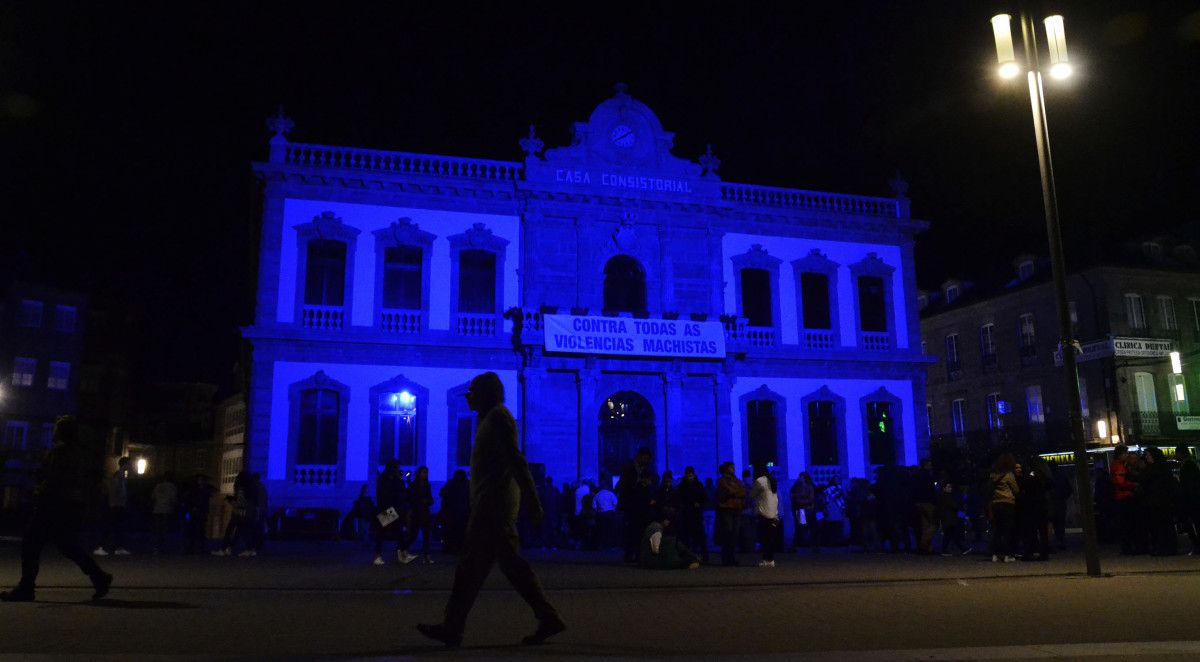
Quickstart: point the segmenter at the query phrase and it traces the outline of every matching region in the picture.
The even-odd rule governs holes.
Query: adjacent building
[[[1079,383],[1086,438],[1097,445],[1111,445],[1121,441],[1165,445],[1200,442],[1200,418],[1193,402],[1200,390],[1200,269],[1194,246],[1164,238],[1155,238],[1121,247],[1096,266],[1072,273],[1068,279],[1069,315],[1078,346]],[[920,293],[922,341],[929,353],[939,357],[928,373],[928,416],[931,437],[938,443],[993,445],[1009,442],[1028,443],[1033,450],[1067,450],[1066,399],[1059,350],[1059,324],[1048,266],[1029,254],[1014,259],[1011,279],[996,288],[950,279],[935,292]]]
[[[0,428],[4,432],[0,442],[0,510],[12,511],[17,509],[22,495],[31,484],[34,471],[51,444],[54,421],[58,415],[77,413],[79,382],[78,372],[84,349],[82,323],[86,302],[84,295],[47,286],[28,283],[15,283],[9,288],[0,313],[0,368],[4,377],[0,382]]]
[[[559,481],[613,476],[641,445],[650,448],[659,471],[695,466],[702,476],[714,475],[719,461],[773,467],[782,478],[807,470],[821,479],[869,475],[878,464],[914,464],[926,451],[925,360],[920,349],[912,242],[925,223],[912,218],[902,182],[894,181],[895,197],[869,197],[723,182],[712,150],[693,161],[672,154],[673,138],[652,111],[621,88],[574,127],[572,144],[546,151],[532,129],[520,143],[527,156],[518,162],[295,143],[286,138],[292,122],[274,118],[269,160],[253,166],[266,187],[255,322],[243,331],[253,350],[245,449],[248,467],[264,476],[275,504],[346,506],[393,458],[409,469],[425,464],[436,482],[468,466],[475,423],[463,397],[471,377],[494,370],[505,384],[524,450],[537,469]]]

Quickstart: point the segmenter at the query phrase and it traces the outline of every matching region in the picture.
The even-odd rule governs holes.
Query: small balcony
[[[337,484],[338,465],[333,465],[299,464],[294,466],[293,475],[293,482],[298,485],[321,487],[331,487]]]
[[[872,332],[864,331],[861,333],[862,349],[868,351],[888,351],[892,349],[891,333],[887,332]]]
[[[1161,423],[1161,416],[1160,412],[1154,411],[1139,411],[1131,412],[1135,432],[1140,436],[1158,436],[1162,434],[1163,427]]]
[[[774,327],[749,326],[747,319],[742,317],[723,317],[726,341],[733,343],[741,343],[747,346],[756,348],[775,347],[778,335]]]
[[[418,310],[396,309],[385,309],[381,311],[380,328],[387,333],[404,334],[413,334],[420,333],[422,329],[422,311]]]
[[[472,313],[458,312],[456,317],[455,330],[458,335],[466,337],[496,337],[502,327],[500,317],[493,313]]]
[[[802,344],[806,349],[815,350],[833,350],[835,346],[835,340],[833,330],[811,329],[803,329],[801,333],[801,340]]]
[[[344,306],[330,306],[310,304],[303,304],[301,325],[305,328],[326,331],[344,329],[346,324],[346,310]]]

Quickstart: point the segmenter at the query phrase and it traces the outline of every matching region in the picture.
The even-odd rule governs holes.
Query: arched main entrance
[[[618,477],[623,466],[631,461],[640,446],[650,448],[653,455],[655,446],[655,415],[650,403],[641,395],[632,391],[619,391],[607,397],[601,405],[599,413],[599,468],[602,476]]]

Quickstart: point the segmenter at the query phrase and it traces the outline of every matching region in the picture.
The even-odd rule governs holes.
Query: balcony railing
[[[862,334],[862,349],[869,351],[886,351],[890,350],[892,346],[891,335],[889,332],[870,332],[864,331]]]
[[[469,337],[493,337],[497,336],[501,327],[501,319],[497,314],[479,313],[465,313],[459,312],[455,328],[458,335]]]
[[[422,328],[422,312],[418,310],[396,309],[383,309],[380,322],[382,330],[389,333],[406,334],[420,333]]]
[[[338,465],[314,465],[294,465],[293,480],[295,484],[321,487],[334,486],[337,482]]]
[[[725,337],[728,342],[739,343],[753,347],[772,347],[776,345],[777,335],[774,327],[749,326],[747,318],[739,317],[724,317]]]
[[[295,143],[286,145],[283,162],[293,165],[373,171],[387,173],[466,178],[508,182],[521,180],[523,167],[520,163],[422,154]]]
[[[344,328],[346,319],[345,308],[341,306],[328,306],[305,304],[302,310],[302,325],[306,328],[321,330],[340,330]]]
[[[833,330],[817,330],[803,329],[801,335],[803,346],[808,349],[817,350],[834,350],[835,342]]]
[[[1132,414],[1135,431],[1144,436],[1159,436],[1162,432],[1162,427],[1160,421],[1160,412],[1154,411],[1134,411]]]
[[[900,206],[897,199],[824,193],[804,190],[726,183],[721,186],[721,198],[726,201],[756,206],[779,207],[810,211],[825,211],[839,213],[895,218],[900,218]]]

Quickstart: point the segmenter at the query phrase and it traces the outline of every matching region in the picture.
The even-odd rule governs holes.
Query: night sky
[[[694,158],[711,142],[725,180],[851,193],[889,195],[887,182],[898,168],[909,182],[914,214],[933,225],[917,242],[919,282],[930,289],[950,274],[985,280],[1004,270],[1016,252],[1046,250],[1039,181],[1026,87],[996,80],[989,3],[963,2],[793,3],[592,3],[459,5],[440,2],[355,3],[182,3],[8,2],[0,6],[0,165],[4,169],[0,285],[15,278],[80,289],[106,307],[134,307],[144,319],[126,330],[153,377],[227,383],[238,351],[237,327],[251,321],[261,196],[249,163],[266,157],[265,119],[281,102],[296,124],[292,140],[512,160],[522,157],[516,141],[534,123],[549,147],[567,142],[570,123],[581,120],[622,81],[676,133],[676,154]],[[1068,83],[1047,82],[1050,125],[1068,255],[1085,253],[1089,245],[1200,220],[1200,13],[1195,2],[1092,2],[1051,5],[1065,15],[1069,51],[1079,74]]]

